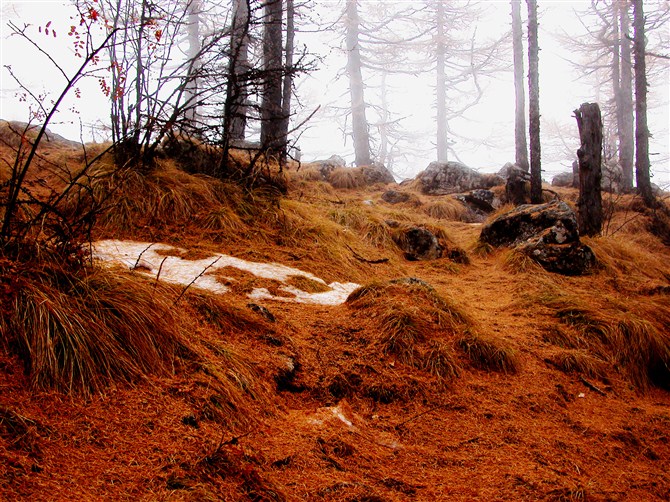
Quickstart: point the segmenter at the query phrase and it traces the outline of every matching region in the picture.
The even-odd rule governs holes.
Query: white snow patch
[[[330,287],[330,291],[315,293],[306,292],[289,285],[279,288],[294,296],[286,297],[273,295],[265,288],[254,289],[248,296],[253,299],[265,299],[332,306],[342,304],[346,299],[359,285],[355,283],[343,283],[335,282],[328,284],[322,279],[308,272],[276,263],[266,263],[252,262],[218,253],[204,259],[187,260],[177,256],[166,256],[166,253],[182,253],[186,251],[166,244],[113,240],[104,240],[93,243],[93,258],[105,263],[124,266],[144,275],[173,284],[186,286],[191,285],[219,294],[228,292],[229,288],[219,282],[214,274],[218,270],[225,267],[232,267],[251,273],[257,277],[285,282],[292,276],[302,276]]]

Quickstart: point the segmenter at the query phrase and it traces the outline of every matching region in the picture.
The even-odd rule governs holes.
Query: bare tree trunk
[[[286,164],[288,135],[291,112],[291,100],[293,80],[293,67],[294,45],[295,33],[294,16],[295,12],[293,0],[286,0],[286,31],[285,54],[285,62],[283,86],[282,97],[282,118],[280,134],[284,144],[281,154],[280,163],[282,166]]]
[[[634,109],[632,93],[632,63],[628,9],[628,2],[619,0],[620,42],[620,49],[621,65],[619,90],[621,94],[618,105],[622,108],[616,112],[621,114],[621,125],[619,129],[619,161],[623,171],[623,180],[624,190],[631,191],[633,186],[634,142]]]
[[[537,6],[536,0],[527,0],[528,9],[529,69],[529,127],[530,149],[531,195],[531,203],[537,204],[542,202],[541,156],[540,133],[539,88],[539,58],[538,35]]]
[[[388,131],[390,116],[389,118],[388,100],[387,73],[383,72],[381,75],[380,87],[381,107],[379,111],[380,115],[379,132],[380,140],[380,144],[378,158],[378,162],[386,166],[389,152],[389,142]]]
[[[285,146],[285,140],[281,137],[282,117],[282,83],[283,65],[282,28],[283,6],[282,0],[268,0],[264,5],[263,64],[264,75],[262,89],[261,116],[261,144],[270,154],[281,154]]]
[[[187,30],[188,46],[189,72],[185,89],[185,102],[188,104],[185,112],[185,119],[190,126],[195,127],[198,119],[198,106],[197,99],[199,87],[199,73],[200,69],[199,56],[201,50],[200,35],[200,0],[192,0],[187,4],[188,14],[188,23]]]
[[[436,7],[436,24],[437,28],[436,47],[436,109],[437,113],[436,118],[437,134],[436,141],[438,162],[447,162],[448,158],[448,130],[446,84],[446,75],[445,60],[446,54],[444,26],[446,17],[444,4],[440,0]]]
[[[649,132],[647,122],[647,85],[645,51],[645,21],[642,0],[633,0],[634,16],[634,42],[635,72],[635,99],[636,103],[635,124],[635,131],[636,149],[635,156],[636,178],[638,191],[647,205],[651,207],[655,205],[655,201],[652,191],[650,179],[649,138]]]
[[[245,83],[240,81],[249,69],[249,60],[248,62],[250,12],[248,0],[234,0],[234,11],[231,32],[231,39],[229,69],[229,77],[227,87],[228,112],[225,117],[229,120],[229,125],[226,129],[227,135],[230,140],[244,140],[247,120],[247,105],[248,91]]]
[[[579,184],[580,194],[578,202],[578,218],[579,230],[581,234],[591,236],[600,234],[603,220],[601,192],[601,177],[602,155],[603,127],[600,108],[597,103],[584,103],[574,113],[577,121],[580,137],[581,145],[577,152],[579,163]]]
[[[522,170],[529,172],[528,151],[526,136],[525,105],[524,66],[523,43],[523,35],[520,6],[521,6],[521,0],[511,0],[512,13],[513,47],[514,69],[515,99],[515,162]]]
[[[362,75],[359,41],[359,20],[357,4],[357,0],[347,0],[346,9],[346,35],[347,67],[351,100],[352,132],[355,155],[355,161],[358,166],[371,164],[370,146],[368,124],[366,117],[366,105],[364,95],[364,85]]]

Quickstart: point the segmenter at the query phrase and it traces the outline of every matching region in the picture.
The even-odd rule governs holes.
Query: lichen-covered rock
[[[470,262],[466,252],[462,249],[450,243],[445,239],[440,239],[432,232],[426,228],[415,226],[404,228],[395,222],[387,222],[395,231],[393,235],[393,239],[401,250],[404,251],[406,260],[414,261],[433,260],[441,258],[446,258],[456,263],[467,264]]]
[[[514,246],[523,242],[549,228],[560,225],[561,233],[564,237],[563,242],[577,242],[579,238],[577,221],[575,213],[564,201],[554,201],[546,204],[536,205],[527,204],[519,206],[513,210],[499,216],[483,227],[480,237],[480,241],[496,246]]]
[[[346,166],[346,161],[341,157],[337,155],[332,155],[330,158],[322,160],[317,160],[310,163],[317,167],[322,176],[326,181],[334,169],[344,167]]]
[[[527,255],[549,271],[569,275],[581,275],[591,270],[597,261],[591,249],[580,242],[576,214],[565,202],[555,201],[547,204],[537,205],[522,205],[509,212],[499,216],[482,229],[480,240],[491,245],[513,247],[517,251]]]
[[[433,260],[441,257],[443,249],[435,235],[427,229],[420,227],[412,227],[401,232],[394,236],[394,240],[398,246],[405,254],[405,258],[412,261],[423,260]]]
[[[527,255],[548,271],[568,275],[582,275],[589,272],[596,265],[596,257],[590,247],[579,242],[559,243],[558,235],[565,237],[552,227],[516,247],[516,251]]]
[[[476,211],[480,211],[487,214],[493,212],[500,202],[500,201],[496,199],[494,192],[486,189],[477,189],[463,195],[461,200],[467,204],[472,209]]]
[[[449,161],[445,163],[433,162],[422,172],[417,177],[420,183],[421,190],[424,194],[433,195],[441,195],[464,192],[476,189],[483,188],[487,189],[495,186],[504,184],[504,180],[496,175],[484,175],[458,162]]]
[[[395,179],[392,174],[384,165],[378,163],[374,163],[369,166],[363,166],[360,168],[362,176],[365,180],[366,184],[371,185],[379,183],[389,184],[390,183],[395,183]]]

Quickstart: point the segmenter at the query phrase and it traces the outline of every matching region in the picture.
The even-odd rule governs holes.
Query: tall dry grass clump
[[[334,169],[330,174],[327,181],[334,187],[340,189],[353,189],[360,188],[366,185],[366,181],[361,168],[357,167],[353,168],[340,167]]]
[[[480,222],[480,218],[463,204],[455,198],[446,196],[427,203],[422,207],[423,212],[432,218],[440,220],[457,221],[468,223]]]
[[[232,235],[245,229],[245,219],[251,221],[262,205],[251,199],[241,186],[231,182],[224,182],[208,176],[187,173],[175,167],[170,161],[162,160],[159,166],[147,173],[134,169],[119,170],[112,163],[103,161],[91,168],[91,175],[88,182],[92,196],[103,208],[98,219],[100,228],[112,232],[120,232],[149,226],[158,228],[171,225],[195,224],[208,230],[225,231]]]
[[[549,341],[563,347],[584,350],[618,370],[621,374],[637,387],[643,390],[653,386],[670,388],[670,333],[667,328],[670,324],[670,305],[665,297],[637,299],[629,296],[624,304],[612,298],[596,299],[584,293],[571,293],[552,291],[539,296],[541,303],[552,309],[556,318],[570,329],[560,331],[561,337],[549,337]]]
[[[417,278],[403,278],[384,283],[370,283],[359,288],[348,297],[347,304],[350,308],[366,310],[366,317],[375,318],[379,331],[378,342],[383,353],[395,355],[402,362],[424,370],[440,378],[454,379],[461,372],[454,348],[458,347],[474,367],[507,373],[516,373],[520,367],[517,352],[503,340],[495,337],[479,334],[475,322],[465,309],[457,304],[454,300],[439,294],[431,285]]]
[[[227,345],[218,337],[208,337],[195,321],[199,312],[208,325],[227,332],[238,330],[255,332],[264,326],[236,308],[224,308],[220,300],[189,296],[181,302],[192,301],[196,308],[192,310],[189,302],[175,307],[178,292],[170,287],[146,280],[131,273],[122,274],[102,269],[84,268],[75,270],[42,261],[36,264],[13,264],[19,280],[2,276],[2,282],[10,292],[3,303],[0,321],[0,344],[3,349],[17,355],[23,363],[28,380],[34,388],[86,395],[105,391],[109,386],[138,384],[144,380],[193,372],[212,396],[203,408],[213,419],[239,424],[249,423],[248,413],[253,399],[258,404],[266,401],[267,391],[256,370],[246,357]]]
[[[74,273],[55,264],[43,263],[20,265],[20,278],[11,283],[12,292],[5,304],[0,326],[0,334],[4,347],[17,354],[23,362],[31,383],[38,388],[53,388],[64,392],[81,391],[85,393],[99,392],[114,381],[133,382],[147,375],[172,372],[179,358],[193,358],[194,354],[186,339],[187,330],[159,285],[153,285],[128,276],[117,275],[101,270],[82,269]]]
[[[383,283],[370,283],[359,288],[351,294],[347,300],[347,305],[352,309],[365,311],[366,317],[374,319],[377,326],[376,342],[381,352],[395,357],[401,362],[432,374],[440,381],[448,381],[458,376],[460,372],[460,366],[453,347],[455,337],[466,329],[470,321],[466,313],[451,300],[441,296],[430,285],[419,279],[413,278],[405,278]]]

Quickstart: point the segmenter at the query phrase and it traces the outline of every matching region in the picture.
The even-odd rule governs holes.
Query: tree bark
[[[617,114],[621,116],[621,124],[618,131],[619,145],[619,160],[623,173],[623,189],[630,192],[633,188],[634,140],[634,109],[632,93],[632,64],[630,34],[630,24],[628,14],[628,2],[624,0],[619,0],[618,4],[620,44],[620,61],[621,65],[619,90],[620,96],[617,106],[621,108],[617,110]]]
[[[443,2],[437,2],[436,13],[436,24],[437,28],[436,47],[436,117],[437,135],[436,139],[437,157],[437,162],[447,162],[448,158],[448,130],[446,84],[446,77],[445,58],[446,54],[444,25],[446,21]]]
[[[635,143],[635,160],[636,178],[638,191],[647,205],[652,207],[656,204],[652,191],[650,177],[649,142],[649,132],[647,122],[647,83],[645,53],[645,23],[642,0],[633,0],[634,30],[633,46],[635,63]]]
[[[188,24],[187,29],[189,69],[185,91],[185,100],[186,104],[185,119],[188,124],[192,127],[196,127],[198,118],[198,101],[199,80],[200,64],[199,57],[201,49],[200,36],[200,0],[191,0],[188,4]]]
[[[229,74],[226,99],[228,106],[225,114],[230,124],[226,129],[228,140],[244,140],[247,120],[247,106],[248,92],[246,83],[242,81],[245,73],[249,70],[248,52],[250,39],[249,35],[250,15],[248,0],[234,0],[233,8],[234,10],[231,31],[231,39],[229,69]]]
[[[528,149],[526,137],[525,104],[524,67],[523,42],[523,35],[520,5],[521,7],[521,0],[511,0],[512,13],[513,49],[514,71],[515,97],[515,162],[522,170],[529,172]]]
[[[531,195],[531,203],[537,204],[542,202],[541,156],[540,131],[539,88],[539,58],[538,35],[537,4],[536,0],[527,0],[528,10],[528,26],[529,76],[529,127],[530,149]]]
[[[294,47],[295,31],[294,16],[295,12],[293,0],[286,0],[286,38],[284,54],[285,59],[282,95],[282,117],[280,133],[284,146],[281,151],[280,162],[281,166],[286,165],[288,136],[291,112],[291,100],[293,81],[293,67]]]
[[[580,194],[578,202],[578,218],[579,230],[581,234],[591,236],[601,234],[603,216],[601,194],[603,125],[600,108],[597,103],[584,103],[574,112],[579,131],[581,145],[577,152],[579,163],[579,184]]]
[[[261,131],[260,138],[262,147],[272,154],[280,155],[285,148],[285,138],[281,137],[282,119],[282,86],[283,64],[282,30],[283,4],[282,0],[268,0],[264,5],[263,62],[263,76],[261,110]]]
[[[359,22],[357,0],[347,0],[345,16],[346,16],[346,34],[347,68],[351,101],[352,133],[355,155],[355,163],[359,166],[371,164],[370,144],[368,126],[366,115],[366,108],[359,41]]]

